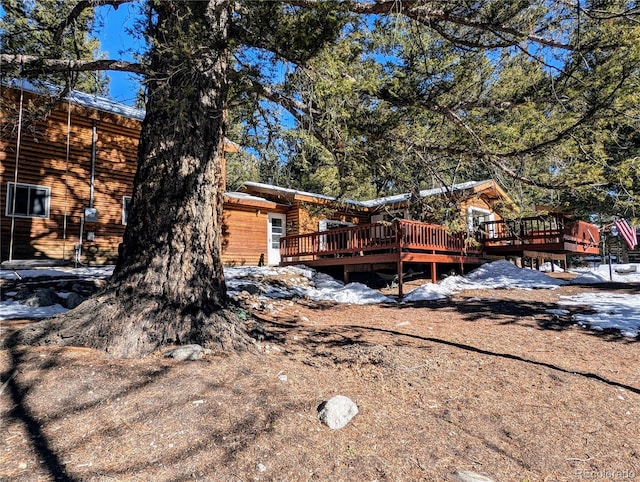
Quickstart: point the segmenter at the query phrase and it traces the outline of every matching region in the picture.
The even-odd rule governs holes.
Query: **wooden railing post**
[[[399,220],[394,222],[393,227],[395,230],[395,236],[398,253],[402,253],[403,246],[405,243],[405,227],[403,222]],[[399,284],[400,282],[401,271],[399,272]],[[401,263],[399,266],[401,270]]]

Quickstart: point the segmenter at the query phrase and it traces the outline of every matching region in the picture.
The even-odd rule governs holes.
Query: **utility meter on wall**
[[[85,222],[94,223],[98,222],[98,212],[96,208],[85,208],[84,214],[84,218]]]

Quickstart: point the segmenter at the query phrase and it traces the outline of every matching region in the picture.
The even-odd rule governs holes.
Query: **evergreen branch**
[[[454,45],[461,46],[471,49],[487,49],[506,48],[514,45],[513,41],[508,41],[488,43],[482,43],[468,40],[448,34],[438,23],[430,23],[429,27],[437,32],[440,36]]]
[[[450,107],[454,111],[460,110],[481,109],[490,109],[500,111],[505,111],[532,103],[541,104],[547,103],[554,104],[562,100],[555,96],[544,96],[534,99],[527,98],[505,101],[487,99],[469,100],[460,100]]]
[[[623,77],[607,96],[592,105],[582,116],[569,126],[559,132],[552,138],[524,149],[520,149],[505,153],[497,154],[502,157],[517,157],[536,153],[547,147],[554,145],[571,136],[576,129],[592,118],[604,108],[610,104],[615,94],[624,84],[627,78]]]
[[[484,162],[496,168],[511,178],[524,184],[536,187],[552,190],[559,190],[566,189],[567,185],[563,183],[553,184],[539,181],[519,174],[507,165],[508,159],[480,150],[464,149],[451,146],[433,145],[425,146],[424,150],[431,152],[438,152],[450,156],[463,157],[477,161]],[[581,187],[591,185],[591,182],[586,181],[582,183],[572,184],[572,187]]]
[[[250,86],[250,90],[279,105],[283,107],[293,115],[301,113],[311,116],[319,113],[305,104],[289,97],[255,80],[249,80]]]
[[[567,187],[565,184],[552,184],[541,182],[519,174],[505,164],[505,160],[498,157],[491,158],[486,156],[484,161],[495,167],[511,178],[522,183],[530,186],[552,190],[561,190]],[[589,185],[591,182],[585,182],[572,185],[574,187],[579,187]]]
[[[363,15],[387,15],[399,13],[428,27],[433,28],[432,21],[442,21],[447,23],[471,28],[479,31],[492,32],[499,32],[513,37],[513,41],[508,45],[515,45],[519,42],[525,40],[549,47],[573,51],[584,50],[590,50],[586,47],[574,45],[547,38],[531,33],[527,33],[510,26],[493,22],[475,19],[467,16],[454,14],[441,9],[429,7],[425,0],[379,0],[371,3],[360,0],[346,2],[345,7],[351,12]],[[324,0],[284,0],[291,5],[303,8],[315,8]],[[481,43],[476,47],[483,47]]]
[[[311,133],[311,135],[333,155],[335,156],[336,147],[341,141],[329,137],[320,129],[315,121],[320,113],[309,106],[301,102],[291,98],[255,80],[249,80],[250,84],[250,90],[270,101],[280,106],[289,112],[304,129]]]
[[[594,8],[582,10],[588,17],[597,20],[603,20],[624,19],[634,23],[640,23],[640,6],[635,5],[624,10],[615,12],[610,12]]]
[[[624,79],[619,82],[612,92],[599,102],[595,104],[579,119],[571,125],[559,132],[552,138],[526,148],[503,153],[491,152],[477,133],[468,125],[450,107],[431,101],[420,101],[416,104],[415,100],[403,99],[393,95],[386,89],[380,90],[378,94],[380,99],[398,106],[418,106],[430,111],[441,115],[466,132],[478,147],[480,149],[463,149],[450,146],[429,146],[428,150],[437,151],[456,156],[463,156],[474,159],[482,160],[497,168],[510,177],[525,184],[546,189],[558,190],[567,187],[562,184],[552,184],[540,182],[521,175],[506,165],[509,159],[519,158],[536,153],[560,142],[571,136],[575,129],[585,123],[609,103],[613,95],[624,84]],[[575,183],[574,187],[588,186],[591,182]]]
[[[93,60],[55,59],[44,59],[37,56],[27,55],[0,54],[0,62],[5,65],[21,67],[23,74],[37,73],[45,69],[51,72],[82,72],[107,70],[128,72],[145,75],[146,71],[143,65],[138,63],[118,60],[105,59]]]

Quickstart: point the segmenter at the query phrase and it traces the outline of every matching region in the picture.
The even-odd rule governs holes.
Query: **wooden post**
[[[347,266],[348,265],[343,265],[343,280],[345,284],[348,284],[349,282],[349,277],[350,279],[349,272]]]
[[[401,259],[400,258],[397,264],[398,290],[398,294],[399,298],[402,298],[403,294],[403,263]]]
[[[434,261],[430,263],[431,265],[431,273],[432,283],[436,284],[437,282],[437,263]]]

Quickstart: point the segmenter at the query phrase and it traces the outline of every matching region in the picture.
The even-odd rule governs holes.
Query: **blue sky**
[[[110,6],[102,7],[97,10],[97,17],[103,24],[98,36],[100,40],[102,49],[105,53],[107,58],[116,59],[133,60],[133,51],[139,51],[143,46],[141,41],[128,34],[127,30],[133,27],[137,12],[137,7],[129,4],[123,4],[116,11]],[[135,103],[137,93],[140,87],[139,79],[130,73],[111,71],[107,73],[111,80],[110,87],[110,97],[119,102],[130,105]]]

